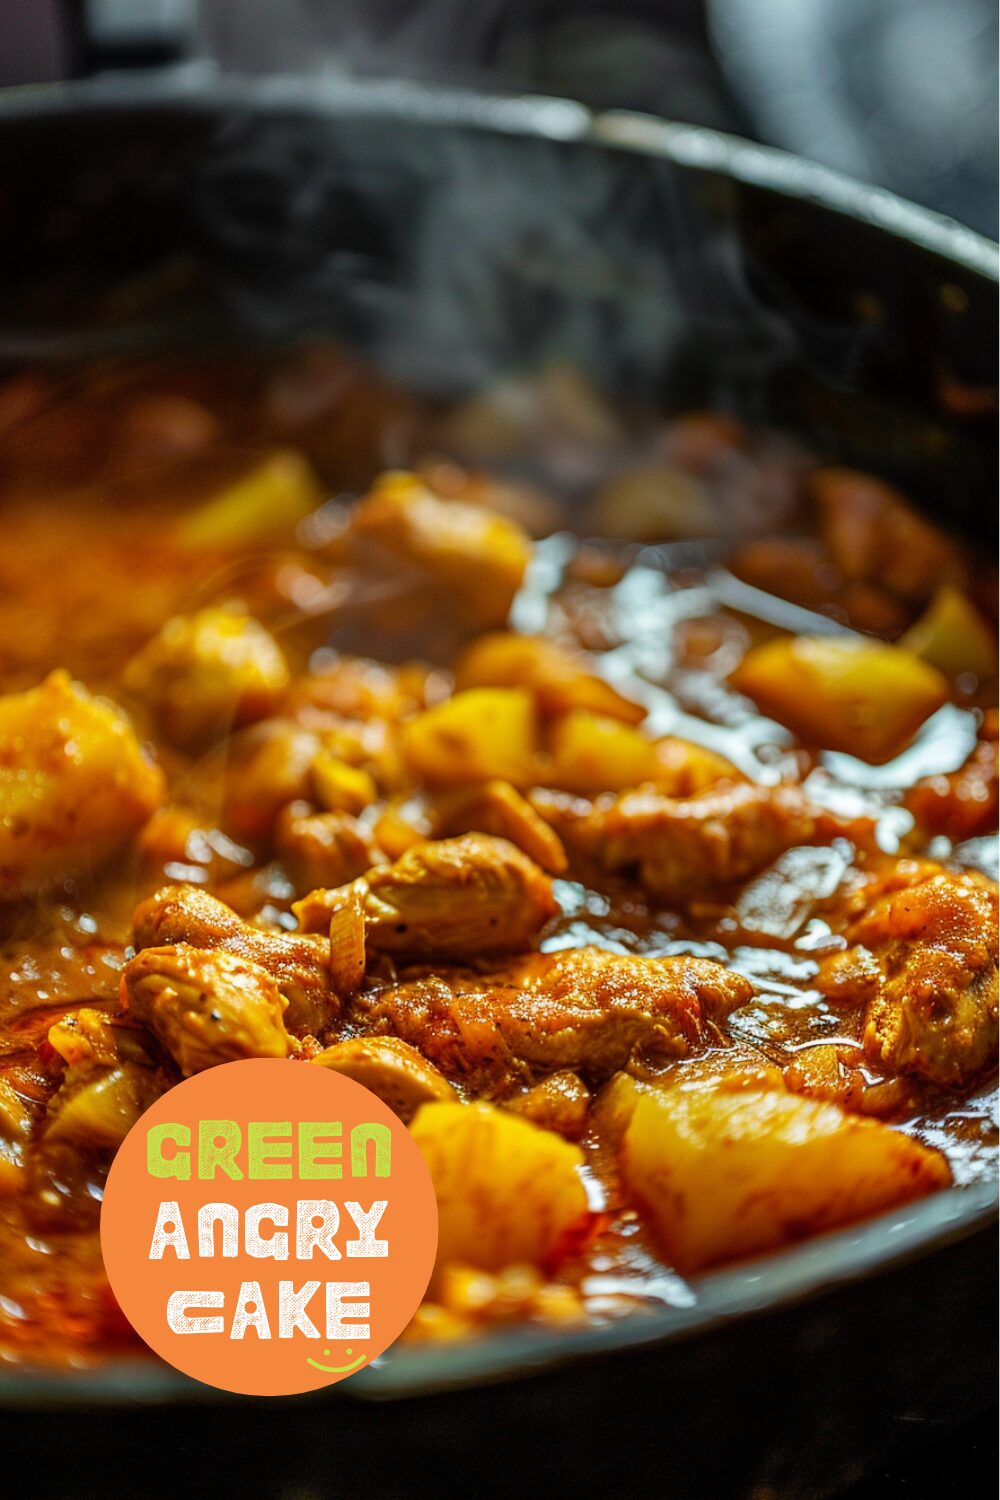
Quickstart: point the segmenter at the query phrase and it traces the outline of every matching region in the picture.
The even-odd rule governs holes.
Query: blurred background
[[[366,75],[392,74],[433,81],[572,96],[596,108],[631,108],[728,130],[792,150],[941,211],[995,238],[997,231],[997,7],[994,0],[2,0],[0,7],[0,85],[50,81],[113,65],[176,62],[246,72],[334,71]]]

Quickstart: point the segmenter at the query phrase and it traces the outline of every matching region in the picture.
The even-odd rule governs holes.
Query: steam
[[[282,0],[280,19],[272,7],[257,0],[212,0],[204,6],[202,37],[207,52],[233,71],[329,73],[433,78],[454,83],[483,83],[489,71],[488,63],[506,18],[521,8],[509,0],[423,0],[407,5],[391,0]]]
[[[402,8],[385,0],[282,0],[281,8],[255,0],[216,0],[204,7],[204,48],[237,69],[268,71],[257,93],[223,85],[230,104],[196,141],[163,131],[146,161],[96,146],[82,160],[101,162],[101,194],[78,163],[54,161],[50,197],[85,244],[115,245],[118,265],[144,263],[136,295],[105,286],[91,313],[82,291],[72,299],[73,327],[61,329],[44,316],[32,324],[19,286],[0,296],[0,353],[88,358],[174,340],[183,347],[227,337],[271,346],[326,339],[344,342],[401,386],[448,403],[562,366],[576,370],[594,389],[655,415],[668,406],[716,405],[756,420],[772,416],[772,390],[786,373],[814,365],[822,380],[850,386],[873,329],[831,314],[828,322],[789,303],[787,289],[761,285],[749,256],[732,185],[643,151],[611,148],[588,138],[589,120],[583,107],[511,105],[478,117],[417,86],[359,82],[379,72],[483,82],[523,16],[511,0],[435,0]],[[165,263],[189,275],[189,289],[165,279],[167,317],[158,321],[149,259],[148,221],[155,221]],[[312,79],[275,76],[305,69]],[[164,204],[164,182],[179,204]]]

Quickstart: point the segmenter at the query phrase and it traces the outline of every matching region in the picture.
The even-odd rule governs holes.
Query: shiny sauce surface
[[[482,627],[432,564],[395,575],[344,549],[354,503],[381,469],[405,466],[450,504],[494,507],[535,538],[530,561],[510,606],[508,629],[587,654],[590,671],[644,711],[641,734],[712,751],[754,786],[793,785],[843,824],[836,836],[790,846],[746,876],[703,882],[681,901],[656,895],[633,866],[608,867],[606,840],[566,844],[570,864],[553,881],[557,909],[533,940],[544,955],[592,945],[616,954],[705,957],[752,981],[754,996],[727,1017],[699,1055],[755,1059],[780,1071],[788,1088],[879,1120],[943,1154],[958,1185],[992,1178],[997,1160],[996,1082],[988,1066],[954,1083],[879,1066],[863,1043],[863,1010],[819,988],[822,963],[850,945],[845,931],[907,865],[995,880],[995,674],[956,670],[945,700],[879,761],[813,741],[764,711],[733,680],[754,648],[790,636],[898,640],[921,622],[943,582],[987,620],[995,586],[988,563],[941,537],[954,566],[910,591],[884,579],[878,555],[854,578],[831,550],[828,510],[815,503],[817,460],[780,435],[748,432],[732,419],[697,413],[659,419],[637,438],[624,415],[572,382],[555,403],[550,382],[535,395],[542,414],[511,437],[504,398],[485,395],[442,414],[384,388],[337,351],[313,348],[267,362],[100,368],[61,379],[21,372],[0,386],[0,694],[28,693],[56,668],[122,707],[166,778],[164,805],[117,854],[0,905],[0,1360],[83,1365],[139,1347],[106,1286],[97,1238],[102,1186],[113,1152],[106,1145],[50,1131],[51,1107],[67,1071],[49,1030],[81,1008],[119,1014],[121,973],[132,955],[135,902],[174,882],[211,891],[249,923],[290,932],[303,881],[270,837],[253,834],[227,811],[237,728],[179,745],[128,681],[127,666],[169,619],[215,606],[238,607],[267,630],[287,661],[291,692],[357,658],[387,663],[420,714],[449,699],[456,658]],[[697,1270],[681,1275],[620,1179],[620,1134],[607,1103],[608,1080],[583,1070],[587,1103],[577,1127],[593,1214],[586,1235],[542,1271],[455,1275],[418,1316],[412,1337],[458,1337],[511,1319],[599,1321],[659,1302],[685,1305],[697,1299]],[[547,785],[543,775],[528,798],[558,834],[614,792]],[[377,799],[417,835],[426,830],[425,788],[406,783]],[[522,1084],[455,1081],[460,1094],[507,1105],[546,1073],[538,1069]],[[685,1062],[634,1058],[630,1070],[646,1086]],[[355,1021],[307,1041],[306,1054],[365,1027]],[[0,772],[17,766],[18,745],[0,743]],[[167,1055],[158,1060],[167,1083],[182,1076]],[[407,976],[399,964],[375,974],[379,983]],[[823,1075],[809,1070],[823,1047]]]

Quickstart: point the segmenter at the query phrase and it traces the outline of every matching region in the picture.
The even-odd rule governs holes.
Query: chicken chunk
[[[275,851],[299,894],[304,895],[320,887],[337,887],[356,879],[382,859],[380,852],[354,816],[345,812],[313,813],[308,803],[288,804],[279,817],[275,833]]]
[[[273,931],[244,922],[230,907],[195,886],[167,886],[138,906],[132,919],[136,948],[145,949],[184,944],[194,949],[220,949],[268,973],[288,1003],[285,1023],[295,1034],[319,1034],[339,1012],[340,1004],[329,965],[330,945],[326,938]]]
[[[324,1049],[310,1060],[314,1063],[340,1073],[367,1088],[392,1109],[404,1122],[408,1122],[422,1104],[438,1101],[458,1101],[454,1088],[433,1065],[408,1043],[392,1036],[351,1037]]]
[[[244,729],[226,744],[223,786],[223,822],[228,832],[255,845],[267,844],[279,814],[288,803],[308,798],[312,792],[311,769],[323,743],[318,734],[286,719],[270,719]]]
[[[288,713],[303,725],[320,727],[330,717],[367,720],[374,718],[398,722],[424,706],[428,669],[417,665],[390,667],[374,660],[338,655],[325,660],[295,683],[288,697]]]
[[[912,1073],[950,1087],[974,1077],[995,1058],[998,1038],[997,888],[975,877],[943,872],[880,899],[848,932],[852,941],[876,955],[882,973],[878,989],[867,1005],[863,1043],[870,1061],[894,1073]]]
[[[964,570],[960,551],[952,538],[914,511],[899,492],[873,476],[846,468],[831,467],[815,471],[810,486],[818,508],[827,549],[843,576],[851,580],[877,582],[910,601],[923,602],[941,582],[961,582]]]
[[[590,947],[553,953],[523,955],[504,968],[484,974],[465,971],[424,976],[356,998],[355,1015],[367,1026],[405,1038],[453,1079],[471,1079],[500,1091],[539,1072],[570,1068],[597,1082],[635,1061],[683,1056],[710,1037],[720,1020],[753,997],[751,982],[711,961],[684,955],[658,958],[616,954]]]
[[[683,799],[668,798],[651,786],[626,793],[609,803],[599,801],[577,819],[569,807],[559,812],[562,834],[594,857],[609,872],[637,871],[641,883],[657,900],[683,901],[723,884],[746,880],[791,847],[828,842],[845,829],[833,816],[811,805],[799,787],[790,785],[773,788],[738,783]]]
[[[553,874],[562,874],[568,866],[566,856],[557,834],[539,815],[525,798],[508,782],[496,779],[478,785],[442,795],[434,801],[431,811],[435,837],[445,838],[470,832],[480,832],[507,839],[543,868]]]
[[[127,665],[123,678],[126,689],[147,706],[163,736],[176,746],[187,749],[201,748],[236,728],[273,714],[289,681],[288,668],[280,648],[265,628],[243,611],[212,606],[191,615],[172,617]]]
[[[409,580],[418,588],[429,584],[446,592],[479,629],[503,625],[531,557],[531,543],[518,524],[483,507],[438,498],[414,474],[386,473],[355,509],[343,545],[349,559],[363,566],[370,576]]]
[[[0,903],[32,895],[101,866],[127,844],[163,800],[163,774],[148,760],[127,717],[115,705],[91,695],[63,671],[52,672],[37,688],[0,698]]]
[[[528,1119],[533,1123],[571,1140],[579,1140],[586,1131],[591,1100],[590,1091],[577,1074],[571,1070],[563,1069],[550,1074],[524,1093],[504,1101],[506,1107]]]
[[[942,833],[957,843],[996,832],[1000,810],[1000,786],[998,782],[1000,759],[994,723],[992,736],[981,738],[963,765],[955,772],[928,776],[918,781],[905,796],[904,804],[913,815],[921,831],[928,836]]]
[[[209,950],[178,942],[170,947],[146,948],[127,963],[122,974],[122,998],[130,1013],[150,1028],[185,1076],[222,1063],[247,1058],[286,1058],[294,1046],[282,1020],[288,1003],[271,974],[259,965],[221,949]]]
[[[456,839],[424,842],[413,846],[391,865],[377,867],[351,885],[334,891],[317,891],[293,906],[304,932],[315,932],[328,926],[332,915],[354,894],[363,910],[369,949],[407,958],[458,962],[487,955],[522,950],[558,908],[549,877],[508,840],[481,834],[469,834]]]

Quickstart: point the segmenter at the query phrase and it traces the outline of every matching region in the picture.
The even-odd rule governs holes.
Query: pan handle
[[[199,27],[199,0],[61,0],[72,76],[84,77],[111,70],[157,68],[188,60],[195,52]]]

